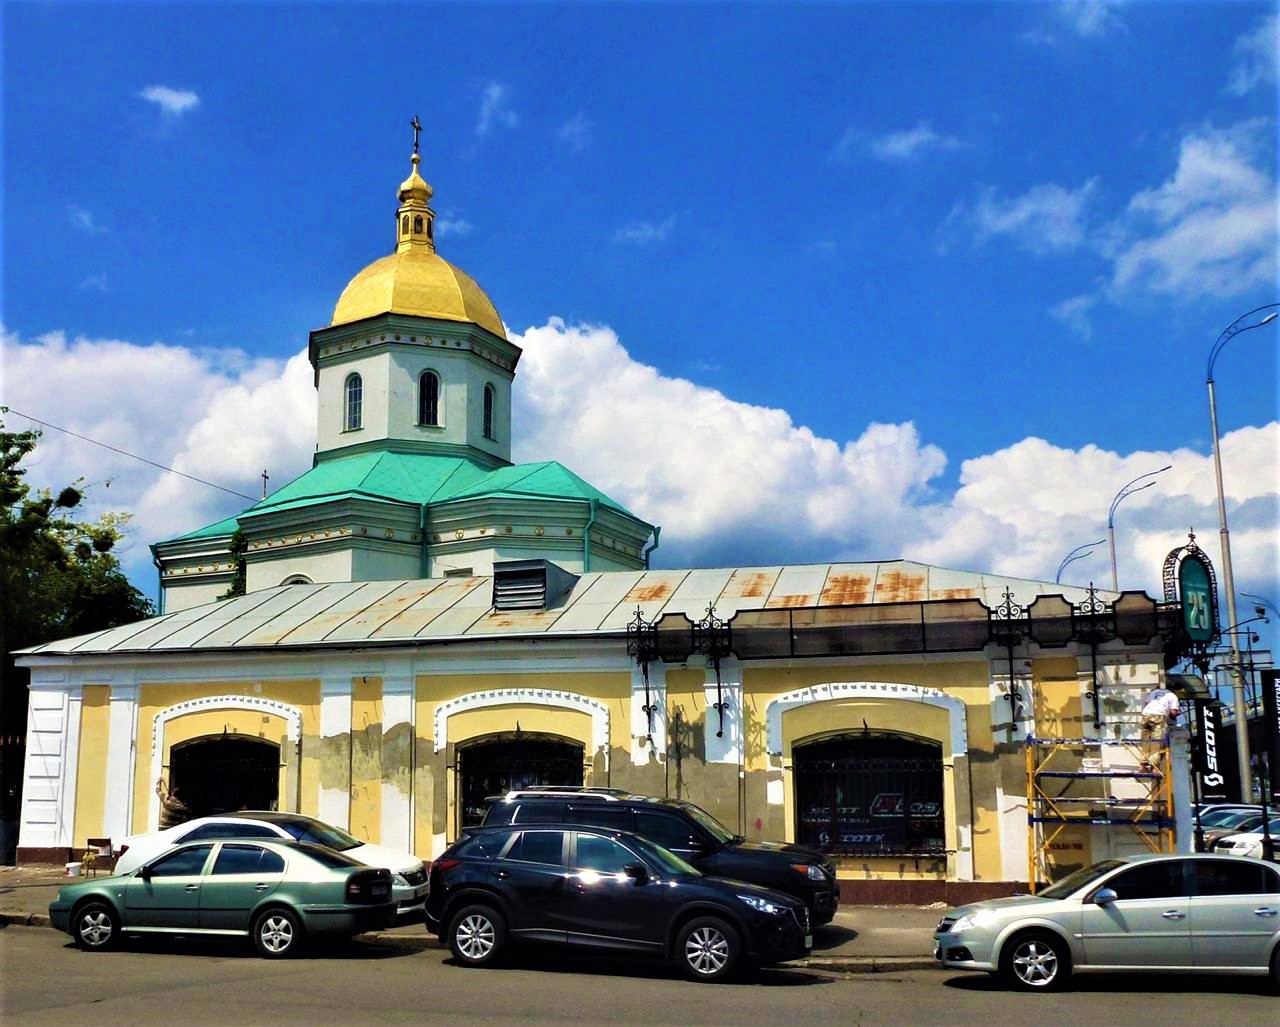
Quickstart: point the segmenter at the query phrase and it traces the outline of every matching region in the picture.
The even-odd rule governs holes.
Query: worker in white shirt
[[[1153,751],[1164,748],[1171,728],[1175,725],[1181,713],[1181,707],[1177,696],[1166,687],[1159,685],[1147,693],[1141,713],[1142,771],[1149,772],[1153,769],[1151,760]]]

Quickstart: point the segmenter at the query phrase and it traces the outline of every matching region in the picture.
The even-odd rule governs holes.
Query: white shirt
[[[1143,716],[1160,716],[1172,718],[1176,718],[1181,712],[1180,704],[1175,694],[1167,688],[1157,687],[1150,691],[1146,697],[1144,705],[1141,712]]]

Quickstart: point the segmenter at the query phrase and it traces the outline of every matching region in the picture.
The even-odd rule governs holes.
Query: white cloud
[[[1113,262],[1112,287],[1118,292],[1139,288],[1185,297],[1232,295],[1276,282],[1277,213],[1274,174],[1264,149],[1274,144],[1274,124],[1256,119],[1225,130],[1203,129],[1182,138],[1176,171],[1162,186],[1136,193],[1125,212],[1109,229],[1104,249]]]
[[[1235,60],[1230,72],[1227,91],[1241,97],[1263,84],[1276,82],[1278,55],[1280,48],[1280,15],[1273,13],[1262,18],[1252,30],[1237,39],[1233,48]]]
[[[594,126],[593,122],[582,112],[578,112],[557,130],[557,139],[575,152],[580,152],[590,145]]]
[[[492,80],[485,85],[482,91],[476,130],[477,135],[486,136],[495,128],[513,128],[518,122],[518,115],[509,107],[510,91],[507,85]]]
[[[958,149],[962,145],[956,137],[936,132],[928,121],[921,121],[912,128],[887,134],[872,140],[869,145],[870,151],[876,158],[885,161],[904,161],[913,159],[928,151],[945,151]]]
[[[944,233],[967,232],[979,245],[999,236],[1008,237],[1030,253],[1041,254],[1074,249],[1085,243],[1089,212],[1096,186],[1095,178],[1074,189],[1051,183],[1038,185],[1019,196],[1002,199],[993,188],[986,188],[972,204],[956,204],[944,224]]]
[[[524,350],[514,392],[517,460],[559,459],[641,516],[665,526],[660,562],[680,566],[898,557],[1049,579],[1068,548],[1104,534],[1106,508],[1117,487],[1140,473],[1173,463],[1158,485],[1127,500],[1117,521],[1122,584],[1155,591],[1162,557],[1194,525],[1210,544],[1216,518],[1211,458],[1190,450],[1115,453],[1090,445],[1071,450],[1034,437],[963,462],[954,495],[936,488],[947,457],[910,424],[851,424],[846,439],[822,438],[780,409],[751,405],[635,361],[610,329],[552,321],[511,337]],[[287,360],[252,360],[238,352],[52,335],[26,341],[3,337],[4,401],[36,416],[251,496],[259,494],[261,470],[270,471],[273,489],[309,468],[314,445],[315,392],[305,351]],[[154,579],[146,544],[233,514],[249,503],[52,431],[45,433],[29,472],[34,484],[60,484],[85,474],[95,507],[135,513],[124,558],[135,579],[149,589]],[[1280,423],[1231,431],[1222,441],[1238,587],[1275,594],[1280,520],[1275,476]],[[1073,566],[1079,581],[1108,580],[1105,552]]]
[[[109,230],[96,221],[91,211],[81,206],[74,204],[69,204],[66,209],[69,221],[73,226],[82,231],[92,234],[104,234]]]
[[[630,223],[618,229],[613,236],[613,242],[641,245],[645,245],[666,242],[674,232],[677,217],[673,215],[660,222],[640,221]]]
[[[434,231],[437,237],[456,236],[467,236],[473,232],[474,226],[468,221],[463,218],[440,215],[434,220]]]
[[[199,105],[199,97],[195,92],[184,89],[177,89],[163,85],[151,85],[140,91],[137,96],[157,105],[165,117],[176,118]]]
[[[1022,35],[1023,41],[1054,46],[1059,42],[1061,32],[1080,38],[1098,38],[1111,34],[1128,31],[1118,12],[1123,5],[1123,0],[1061,0],[1052,5],[1051,16],[1045,23],[1033,27]]]
[[[1074,332],[1086,341],[1092,339],[1093,334],[1092,324],[1089,314],[1099,301],[1097,295],[1082,294],[1060,302],[1050,309],[1050,315],[1065,324]]]
[[[108,290],[108,275],[106,271],[87,275],[79,284],[78,289],[86,291],[94,291],[105,294]]]

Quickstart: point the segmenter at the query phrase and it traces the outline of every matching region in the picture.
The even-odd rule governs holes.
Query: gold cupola
[[[411,171],[398,190],[399,205],[396,216],[396,247],[393,253],[370,264],[353,277],[339,297],[330,326],[345,324],[389,313],[417,316],[475,324],[506,340],[501,318],[486,294],[472,278],[436,254],[434,238],[435,213],[429,205],[434,190],[418,173],[420,158],[415,140]]]

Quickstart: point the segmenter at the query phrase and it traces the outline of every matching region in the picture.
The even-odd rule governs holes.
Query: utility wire
[[[165,471],[198,483],[254,502],[258,502],[258,497],[250,496],[226,487],[194,476],[110,445],[24,413],[8,406],[3,409],[42,426],[55,430]]]

